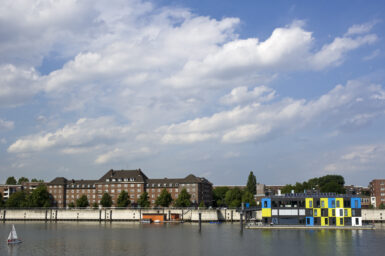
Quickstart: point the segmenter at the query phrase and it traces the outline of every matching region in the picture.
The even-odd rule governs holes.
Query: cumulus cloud
[[[325,171],[330,172],[346,173],[362,171],[374,171],[378,169],[378,166],[382,166],[385,162],[383,156],[385,152],[385,145],[381,144],[370,144],[366,145],[362,145],[354,146],[344,150],[344,152],[336,159],[332,163],[328,163],[324,168]]]
[[[221,103],[228,105],[239,104],[247,103],[251,101],[256,102],[263,102],[272,100],[276,95],[276,92],[272,89],[268,87],[264,86],[255,87],[252,91],[249,91],[247,87],[243,86],[239,87],[237,87],[231,90],[231,92],[220,99]]]
[[[297,130],[311,123],[319,123],[319,125],[331,124],[336,130],[348,124],[351,127],[360,126],[379,115],[384,115],[385,100],[379,99],[378,95],[382,95],[384,91],[380,85],[368,85],[362,82],[356,81],[349,81],[346,86],[339,85],[326,94],[321,96],[317,100],[309,101],[302,99],[297,100],[288,98],[269,104],[252,103],[244,106],[238,106],[230,110],[217,113],[211,116],[193,119],[180,123],[161,127],[157,131],[161,136],[162,143],[190,143],[199,142],[211,139],[218,139],[223,142],[228,143],[235,143],[257,141],[273,138],[283,134]],[[373,101],[373,96],[378,99]]]
[[[119,140],[131,130],[128,126],[118,126],[111,117],[102,117],[94,119],[84,118],[80,119],[74,124],[65,125],[64,127],[53,132],[45,132],[38,134],[27,136],[18,140],[9,146],[8,152],[13,153],[20,153],[41,151],[53,148],[58,149],[63,149],[65,153],[71,153],[73,149],[76,153],[78,148],[90,148],[96,145],[101,145],[108,144],[112,141]]]

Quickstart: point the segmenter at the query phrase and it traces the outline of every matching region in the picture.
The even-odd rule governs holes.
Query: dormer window
[[[111,179],[106,179],[106,182],[109,182],[110,180]]]
[[[113,182],[117,181],[115,180],[117,179],[112,179]]]
[[[164,187],[167,187],[167,185],[168,184],[164,183]]]
[[[171,184],[170,182],[169,187],[172,187],[172,183]]]
[[[160,185],[162,184],[158,184],[158,187],[162,186]]]
[[[152,184],[152,187],[155,187],[155,184]]]
[[[128,180],[128,178],[126,178],[123,180],[127,182]]]
[[[174,185],[178,187],[180,185],[177,183]]]

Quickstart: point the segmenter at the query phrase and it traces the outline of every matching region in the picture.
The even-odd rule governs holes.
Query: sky
[[[0,6],[0,182],[4,182],[8,176],[37,178],[49,181],[58,176],[79,179],[97,179],[110,169],[140,169],[150,178],[181,178],[191,173],[205,177],[216,185],[245,185],[250,170],[255,174],[258,182],[266,184],[287,184],[329,174],[344,175],[346,183],[367,186],[372,179],[385,177],[385,44],[384,1],[264,1],[188,0],[182,1],[102,0],[3,0]]]

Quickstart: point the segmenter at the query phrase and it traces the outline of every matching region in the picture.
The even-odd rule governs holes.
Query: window
[[[131,189],[130,192],[133,193],[134,193],[134,189]]]
[[[112,188],[115,187],[115,184],[112,184],[111,186]]]
[[[123,180],[127,182],[128,180],[128,178],[126,178]]]
[[[313,206],[313,202],[311,201],[309,201],[309,207],[312,208]]]
[[[343,218],[340,218],[340,225],[343,225]]]
[[[130,184],[130,187],[134,187],[136,185],[134,184]]]
[[[114,193],[116,191],[113,189],[111,189],[111,193]]]
[[[340,206],[340,201],[337,201],[337,208],[341,207]]]
[[[325,218],[325,225],[328,225],[328,218]]]
[[[141,184],[137,184],[137,187],[140,188],[141,186]]]
[[[264,208],[267,208],[267,201],[264,201]]]
[[[309,225],[310,225],[310,218],[306,218],[306,224]]]
[[[359,225],[359,219],[357,218],[355,218],[355,221],[356,225]]]
[[[170,183],[169,186],[172,187],[172,183]]]
[[[348,216],[348,210],[346,209],[344,209],[344,212],[345,216]]]
[[[111,179],[106,179],[106,182],[109,182],[110,180]]]
[[[332,206],[330,207],[335,208],[335,200],[333,200],[331,201],[332,205]]]
[[[118,184],[117,187],[121,187],[121,184]]]
[[[117,192],[120,193],[121,193],[121,189],[118,189]]]
[[[112,179],[113,182],[117,181],[115,180],[117,179]]]
[[[127,188],[128,186],[128,184],[124,184],[124,187]]]
[[[358,208],[358,202],[359,201],[355,200],[355,208]]]
[[[137,189],[137,193],[138,191],[140,194],[141,190],[142,189]]]
[[[178,194],[175,194],[176,199],[178,196]]]
[[[151,197],[154,198],[154,194],[152,194]]]
[[[318,214],[318,210],[316,209],[314,209],[314,216],[317,216]]]
[[[335,209],[332,209],[332,216],[335,217]]]
[[[140,198],[140,195],[138,193],[137,198]]]
[[[161,192],[161,189],[158,189],[158,192]]]
[[[175,192],[178,192],[178,188],[175,188]]]
[[[343,217],[343,209],[340,209],[340,217]]]

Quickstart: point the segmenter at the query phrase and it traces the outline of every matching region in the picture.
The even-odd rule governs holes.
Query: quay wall
[[[166,220],[171,220],[171,214],[179,214],[179,221],[194,222],[199,222],[199,213],[201,213],[201,222],[220,221],[225,221],[229,222],[234,221],[240,221],[240,213],[233,209],[174,209],[172,208],[156,209],[137,208],[133,209],[105,208],[107,209],[0,209],[0,221],[22,220],[29,221],[37,220],[46,221],[140,221],[144,214],[163,214],[166,216]]]
[[[157,209],[142,209],[138,208],[132,209],[107,208],[105,209],[0,209],[0,221],[21,220],[31,221],[35,220],[48,221],[140,221],[144,214],[164,214],[167,220],[170,220],[172,214],[179,214],[179,221],[195,222],[199,221],[199,213],[201,213],[201,221],[206,222],[214,221],[235,222],[240,221],[241,215],[236,209],[175,209],[171,208]],[[373,209],[362,209],[362,221],[367,222],[385,222],[385,210]],[[251,218],[257,220],[262,220],[261,211],[257,211],[252,214]]]

